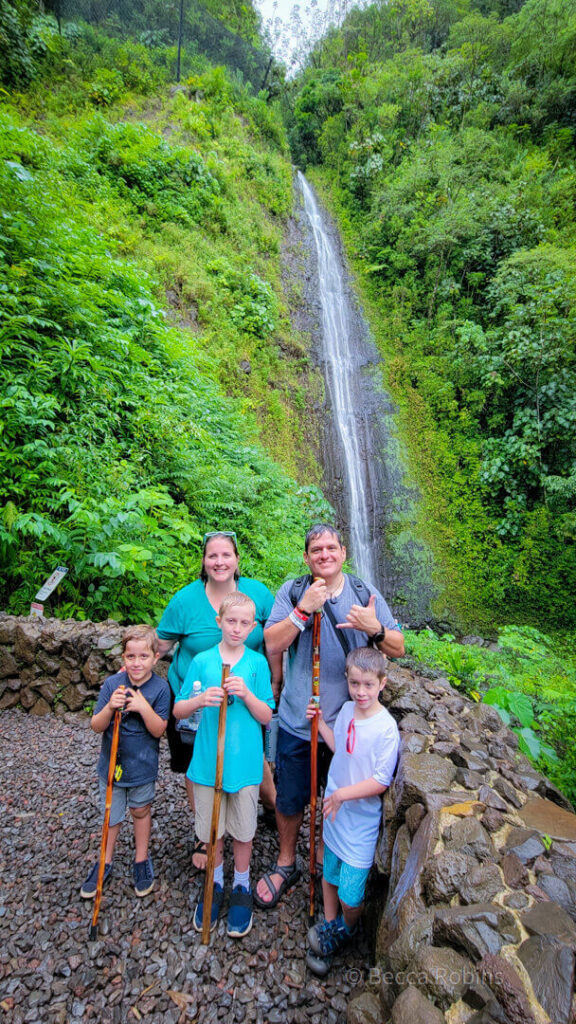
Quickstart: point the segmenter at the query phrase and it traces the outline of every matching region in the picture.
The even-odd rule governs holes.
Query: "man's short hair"
[[[155,629],[148,625],[134,625],[126,628],[122,636],[121,644],[122,652],[124,653],[129,642],[132,641],[145,641],[154,654],[158,653],[159,647],[159,639]]]
[[[244,607],[250,610],[255,619],[256,609],[254,601],[247,595],[240,591],[236,591],[225,595],[221,603],[219,609],[219,617],[222,617],[231,607]]]
[[[355,667],[362,671],[373,673],[381,680],[385,677],[388,664],[387,658],[381,651],[376,648],[370,647],[359,647],[350,651],[347,656],[345,666],[345,672],[347,677],[351,668]]]
[[[313,539],[320,536],[325,533],[328,533],[336,538],[341,547],[345,547],[342,536],[338,529],[331,525],[323,523],[318,523],[311,527],[306,534],[305,541],[305,551],[308,552],[310,544]]]

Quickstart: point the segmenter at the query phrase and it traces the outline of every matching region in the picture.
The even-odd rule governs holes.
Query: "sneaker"
[[[154,888],[154,872],[152,862],[150,856],[146,860],[138,862],[133,862],[133,876],[136,895],[142,897],[148,894]]]
[[[332,921],[325,921],[310,928],[308,934],[308,943],[313,954],[323,958],[330,957],[348,944],[358,931],[356,927],[353,932],[348,932],[342,918],[338,918]]]
[[[211,911],[210,932],[215,928],[219,916],[224,894],[223,888],[220,884],[215,882],[213,888],[213,895]],[[198,932],[202,932],[203,912],[204,908],[203,899],[196,906],[193,918],[193,927]]]
[[[319,977],[324,977],[328,974],[334,960],[334,956],[331,954],[325,957],[315,954],[310,950],[308,950],[306,956],[306,964],[310,971]]]
[[[92,898],[96,895],[97,887],[99,864],[98,860],[92,867],[88,875],[81,888],[80,893],[81,897],[87,899]],[[103,880],[103,886],[107,883],[112,873],[112,863],[106,863],[105,866]]]
[[[243,937],[249,933],[252,927],[253,919],[252,911],[253,907],[253,899],[251,890],[239,884],[233,888],[230,899],[227,923],[227,936],[237,938]]]

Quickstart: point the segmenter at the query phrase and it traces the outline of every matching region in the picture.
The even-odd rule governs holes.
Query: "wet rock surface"
[[[370,948],[365,938],[337,958],[329,975],[319,983],[304,967],[309,904],[307,874],[272,912],[255,909],[253,930],[244,940],[230,940],[225,934],[225,910],[207,948],[192,927],[192,913],[204,880],[191,866],[192,830],[182,778],[169,772],[166,742],[161,743],[161,771],[154,811],[151,851],[157,880],[154,892],[141,900],[134,895],[131,873],[133,853],[131,824],[125,823],[118,841],[113,877],[103,891],[97,942],[88,942],[93,902],[81,899],[79,889],[99,849],[100,830],[94,775],[100,740],[89,728],[87,719],[76,715],[35,717],[18,710],[0,715],[0,788],[3,808],[2,885],[0,900],[0,1018],[14,1024],[131,1024],[144,1019],[155,1024],[183,1024],[187,1022],[293,1022],[297,1024],[337,1024],[346,1020],[347,1005],[367,976]],[[254,844],[253,881],[269,866],[277,852],[276,834],[261,825]],[[227,882],[230,886],[231,849],[227,849]]]

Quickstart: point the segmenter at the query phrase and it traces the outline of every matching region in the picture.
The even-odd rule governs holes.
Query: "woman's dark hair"
[[[236,540],[236,535],[230,532],[223,531],[221,532],[216,531],[205,536],[203,544],[201,569],[200,570],[199,577],[205,584],[208,580],[208,575],[205,569],[204,562],[207,546],[211,540],[221,538],[229,541],[233,548],[235,554],[239,559],[239,552]],[[241,577],[237,567],[234,573],[234,579],[237,580]]]

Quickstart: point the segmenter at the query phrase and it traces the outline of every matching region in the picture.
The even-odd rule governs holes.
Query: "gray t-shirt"
[[[279,705],[279,725],[293,735],[306,740],[310,740],[310,725],[306,718],[306,709],[311,695],[312,681],[312,630],[313,616],[309,617],[304,632],[299,634],[298,643],[289,647],[286,675]],[[342,706],[349,696],[345,673],[345,655],[340,642],[327,616],[323,614],[322,618],[320,642],[320,700],[323,716],[328,725],[332,726]],[[336,623],[346,622],[346,616],[352,605],[359,603],[359,599],[346,573],[343,592],[335,599],[329,599],[332,612]],[[285,619],[293,609],[289,594],[294,581],[288,581],[279,589],[265,629]],[[369,592],[376,595],[375,612],[378,619],[386,629],[399,629],[382,594],[368,584]],[[365,633],[348,628],[345,632],[350,649],[368,645],[368,639]]]

